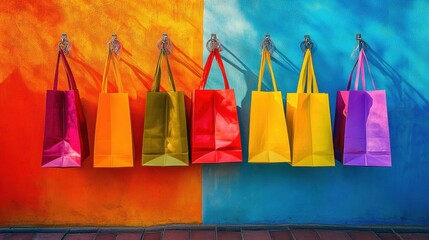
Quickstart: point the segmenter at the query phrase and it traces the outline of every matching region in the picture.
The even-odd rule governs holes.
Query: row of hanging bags
[[[130,110],[129,99],[128,93],[124,92],[118,69],[118,58],[111,48],[109,48],[102,79],[102,88],[99,96],[95,129],[94,150],[94,167],[105,167],[109,168],[122,167],[133,167],[133,145]],[[114,76],[117,86],[117,92],[108,92],[108,72],[111,64],[113,67]]]
[[[59,49],[56,65],[53,90],[47,90],[46,97],[45,126],[42,159],[42,167],[46,168],[55,167],[80,167],[83,160],[89,156],[89,148],[87,128],[85,119],[79,94],[73,74],[62,49]],[[58,77],[59,65],[60,59],[63,64],[67,77],[69,90],[58,90]]]
[[[257,91],[252,91],[250,111],[249,136],[249,150],[248,163],[270,163],[291,162],[291,156],[283,103],[282,94],[277,88],[272,66],[270,54],[268,50],[264,48],[262,52],[262,56],[260,66]],[[261,91],[262,83],[266,63],[267,61],[272,81],[274,91]]]
[[[234,89],[230,89],[224,66],[218,48],[215,48],[209,55],[204,68],[202,78],[200,84],[199,89],[193,91],[192,102],[191,150],[192,163],[213,163],[242,162],[242,151],[240,131]],[[219,90],[209,90],[205,89],[214,57],[216,59],[222,73],[225,89]]]
[[[287,107],[286,112],[289,137],[291,143],[292,159],[292,166],[304,166],[308,167],[331,166],[335,166],[334,152],[333,147],[328,93],[319,93],[316,77],[314,71],[311,50],[307,49],[304,56],[300,74],[296,93],[287,93]]]
[[[169,62],[167,53],[165,48],[161,48],[156,67],[154,79],[151,91],[147,92],[143,140],[142,166],[188,166],[189,160],[186,115],[184,93],[176,90],[172,73]],[[165,58],[167,67],[168,79],[172,90],[168,92],[160,92],[160,87],[162,68],[162,59]]]
[[[362,47],[359,53],[356,76],[354,80],[354,90],[350,90],[352,81],[353,72],[356,66],[356,63],[351,72],[348,83],[347,90],[343,91],[338,91],[337,96],[335,121],[334,136],[334,142],[336,159],[340,160],[344,165],[357,166],[391,166],[391,156],[386,97],[385,90],[376,90],[375,84],[373,80],[366,55]],[[364,62],[366,62],[374,91],[366,90],[365,73],[365,66]],[[362,82],[362,90],[358,90],[360,77]]]

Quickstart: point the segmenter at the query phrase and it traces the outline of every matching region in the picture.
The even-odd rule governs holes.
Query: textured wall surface
[[[93,3],[78,1],[7,1],[0,6],[0,95],[0,226],[33,225],[149,225],[169,223],[238,223],[304,223],[370,225],[429,225],[429,151],[425,140],[429,137],[428,112],[428,99],[429,82],[426,74],[429,51],[427,44],[429,37],[429,2],[422,0],[377,2],[365,0],[354,3],[336,0],[320,1],[254,1],[236,0],[176,1],[171,3],[150,1],[105,1]],[[329,92],[333,120],[336,90],[344,89],[354,60],[350,56],[356,44],[354,35],[359,32],[371,47],[367,52],[377,86],[387,92],[393,168],[342,167],[338,162],[335,168],[293,168],[286,164],[247,164],[247,153],[244,163],[167,168],[140,167],[146,90],[150,88],[158,53],[156,43],[165,31],[176,44],[170,59],[178,89],[190,96],[190,91],[198,86],[202,71],[201,65],[208,53],[204,46],[211,33],[216,33],[224,46],[223,56],[231,87],[235,88],[242,133],[243,149],[247,152],[250,95],[257,85],[260,56],[260,43],[267,32],[275,43],[274,68],[279,89],[284,93],[295,91],[302,59],[299,46],[304,34],[310,34],[316,45],[313,58],[320,91]],[[44,169],[40,167],[42,150],[45,92],[52,87],[57,43],[62,32],[66,32],[74,45],[69,59],[82,97],[92,147],[95,125],[96,109],[104,61],[107,54],[106,45],[111,33],[117,33],[123,45],[120,68],[125,89],[130,95],[135,156],[135,167],[127,169],[93,169],[91,157],[86,160],[81,169]],[[208,88],[223,88],[219,71],[215,66],[208,82]],[[271,84],[265,80],[263,89],[272,89]]]
[[[74,1],[4,1],[0,7],[0,45],[1,51],[0,66],[0,226],[23,225],[149,225],[168,223],[201,223],[201,166],[171,168],[141,167],[141,152],[146,92],[151,86],[159,51],[155,45],[165,31],[175,44],[174,52],[170,59],[178,90],[185,91],[190,97],[190,91],[198,85],[201,72],[203,3],[199,1],[176,1],[172,4],[152,1],[101,1],[91,2],[78,0]],[[121,56],[120,70],[125,89],[130,95],[131,112],[135,153],[135,167],[125,169],[93,169],[92,157],[88,158],[81,169],[41,169],[41,159],[44,124],[45,91],[52,88],[57,46],[62,32],[66,32],[73,45],[69,61],[79,88],[88,125],[91,148],[93,143],[98,94],[101,88],[101,77],[107,52],[107,43],[112,33],[117,33],[124,47]],[[65,76],[61,68],[62,89],[66,87]],[[113,81],[113,72],[109,75]]]
[[[207,165],[203,167],[203,223],[311,223],[367,225],[371,224],[390,225],[429,225],[429,151],[425,140],[429,137],[428,112],[428,99],[429,81],[426,73],[429,53],[427,42],[429,38],[429,2],[423,0],[401,1],[366,1],[350,2],[334,0],[324,1],[257,1],[235,0],[223,5],[214,0],[206,0],[205,4],[204,21],[204,42],[215,32],[226,48],[222,53],[231,87],[236,89],[243,143],[248,143],[249,108],[251,91],[256,89],[261,55],[259,45],[266,33],[270,34],[277,49],[273,54],[275,72],[278,86],[285,96],[286,92],[295,91],[303,56],[299,47],[304,34],[309,34],[316,45],[313,58],[320,91],[330,93],[331,119],[334,118],[336,91],[344,89],[355,58],[349,57],[356,45],[355,34],[360,32],[371,48],[367,52],[378,89],[386,89],[387,95],[393,166],[388,168],[343,167],[339,163],[333,168],[293,168],[286,164],[264,165],[239,164],[221,165]],[[208,80],[213,88],[222,88],[220,74],[215,72],[211,76],[220,80]],[[266,72],[264,84],[265,89],[273,89]]]

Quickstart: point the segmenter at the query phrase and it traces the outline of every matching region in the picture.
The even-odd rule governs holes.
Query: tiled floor
[[[167,226],[144,228],[0,228],[0,240],[429,240],[429,228],[351,228],[325,226],[300,226],[278,225],[250,226],[246,225],[240,226],[188,225],[179,225],[177,226]]]

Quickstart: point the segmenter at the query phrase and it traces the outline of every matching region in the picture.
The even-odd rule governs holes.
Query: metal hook
[[[112,34],[112,38],[111,39],[108,43],[108,47],[110,51],[113,51],[116,55],[120,55],[119,54],[122,48],[122,44],[121,43],[118,39],[117,34]]]
[[[158,42],[157,45],[158,49],[164,49],[167,55],[171,54],[172,48],[173,48],[173,44],[171,40],[169,39],[167,34],[163,32],[162,37]]]
[[[357,33],[359,34],[356,34],[356,39],[358,44],[357,47],[359,50],[364,49],[366,49],[368,45],[367,44],[362,38],[361,34]]]
[[[206,47],[210,52],[215,51],[213,50],[217,48],[220,51],[224,50],[223,49],[220,41],[217,37],[216,34],[211,34],[211,38],[207,41],[206,46]]]
[[[261,50],[264,50],[265,49],[269,51],[269,52],[271,56],[274,48],[274,44],[272,40],[271,39],[269,34],[266,34],[265,38],[264,39],[261,43],[260,46],[261,44]]]
[[[65,33],[64,32],[61,36],[61,40],[58,44],[58,50],[62,50],[65,55],[68,55],[70,53],[71,49],[71,43],[69,39],[67,38],[67,34]]]
[[[302,52],[305,53],[305,52],[308,48],[311,52],[313,49],[314,45],[312,41],[311,40],[310,35],[304,35],[304,40],[305,41],[301,42],[300,47]]]

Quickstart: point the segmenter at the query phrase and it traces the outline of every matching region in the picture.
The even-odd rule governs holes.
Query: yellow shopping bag
[[[277,88],[272,67],[270,55],[267,49],[263,49],[257,91],[252,91],[250,115],[249,140],[249,163],[266,163],[291,162],[290,153],[289,140],[288,136],[282,97],[281,91],[277,91]],[[267,60],[272,80],[274,92],[265,92],[261,91],[262,80],[266,62]]]
[[[296,93],[287,93],[287,106],[286,113],[287,123],[289,127],[288,131],[291,142],[292,158],[292,166],[335,166],[330,115],[328,94],[324,93],[319,93],[316,78],[314,72],[311,53],[307,48],[302,66]],[[303,92],[306,87],[306,93]]]
[[[121,81],[118,74],[116,64],[117,59],[111,54],[113,54],[110,49],[106,62],[102,82],[102,91],[99,96],[96,121],[94,149],[94,167],[133,167],[133,148],[131,124],[129,100],[128,93],[124,93]],[[110,62],[112,62],[116,82],[118,89],[118,93],[107,93],[107,88],[108,84],[107,75],[109,68]]]

